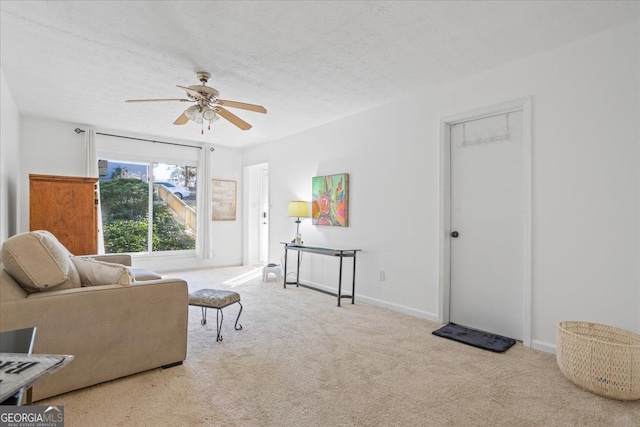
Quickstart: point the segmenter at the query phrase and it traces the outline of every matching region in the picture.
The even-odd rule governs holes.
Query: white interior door
[[[269,209],[269,174],[268,167],[265,165],[261,170],[261,178],[260,207],[261,205],[260,214],[260,264],[267,264],[269,259],[269,218],[270,214]]]
[[[244,177],[244,199],[245,211],[243,229],[244,236],[243,261],[244,265],[251,265],[268,262],[269,218],[269,186],[268,163],[245,167]]]
[[[450,125],[450,273],[449,318],[450,322],[522,340],[524,319],[525,219],[523,124],[523,110]],[[505,131],[509,138],[504,140]]]

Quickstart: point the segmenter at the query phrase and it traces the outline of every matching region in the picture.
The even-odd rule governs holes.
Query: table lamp
[[[288,208],[288,217],[297,217],[296,224],[296,234],[295,239],[291,242],[296,244],[302,244],[301,235],[299,231],[300,218],[305,217],[309,217],[309,203],[305,201],[290,201]]]

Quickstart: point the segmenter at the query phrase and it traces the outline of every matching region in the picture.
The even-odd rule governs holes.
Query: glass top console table
[[[293,284],[324,293],[337,297],[337,305],[341,307],[341,298],[350,298],[353,305],[355,302],[356,255],[361,249],[342,249],[322,247],[306,245],[300,245],[289,242],[281,242],[284,246],[285,250],[284,269],[284,288],[286,289],[287,284]],[[338,292],[336,293],[299,282],[299,274],[300,258],[302,252],[306,252],[311,253],[335,257],[340,259],[339,269]],[[353,258],[352,290],[350,295],[342,294],[342,282],[343,258]],[[287,281],[287,271],[288,251],[297,251],[297,258],[296,281]]]
[[[23,329],[0,332],[0,405],[21,405],[23,392],[27,389],[27,404],[32,405],[32,385],[47,373],[53,372],[69,363],[73,359],[73,355],[62,355],[32,354],[36,332],[36,326]]]

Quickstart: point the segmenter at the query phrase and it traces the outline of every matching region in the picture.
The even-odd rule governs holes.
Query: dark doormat
[[[495,352],[503,352],[507,350],[516,343],[516,340],[487,332],[476,330],[451,323],[443,327],[432,332],[434,335],[453,340],[479,348]]]

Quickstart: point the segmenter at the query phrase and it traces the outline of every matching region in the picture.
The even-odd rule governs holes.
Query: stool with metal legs
[[[202,307],[202,315],[201,324],[206,325],[206,312],[207,308],[213,308],[217,310],[216,317],[217,324],[216,328],[217,332],[217,336],[216,341],[222,341],[221,331],[223,319],[223,314],[222,309],[232,304],[237,303],[241,306],[235,323],[235,330],[241,330],[243,326],[238,324],[239,319],[243,309],[243,307],[240,301],[240,296],[237,292],[212,289],[203,289],[189,293],[189,305]]]

